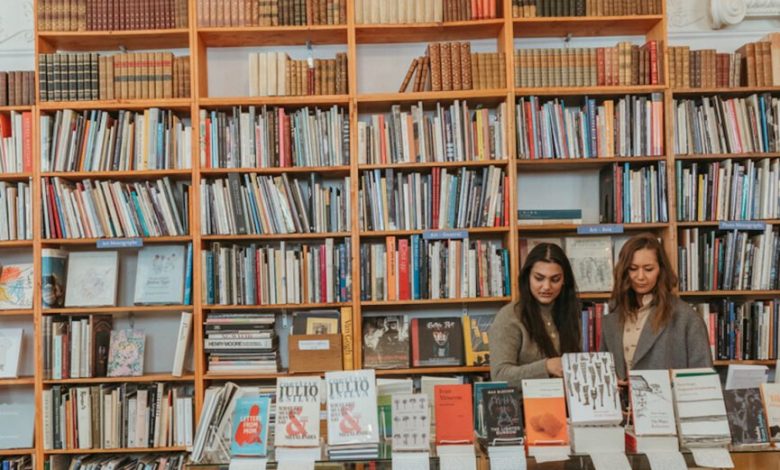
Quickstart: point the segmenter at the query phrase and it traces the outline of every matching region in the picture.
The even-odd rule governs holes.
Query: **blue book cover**
[[[485,424],[482,420],[483,413],[480,412],[483,405],[483,390],[494,389],[503,389],[508,388],[507,382],[501,381],[486,381],[484,382],[474,382],[473,392],[474,394],[473,400],[474,424],[474,429],[480,437],[484,437],[486,434]]]
[[[231,446],[231,456],[239,456],[262,457],[267,455],[268,443],[269,410],[271,401],[269,396],[247,396],[239,398],[236,403],[232,421]]]
[[[188,243],[186,252],[185,273],[184,294],[184,298],[183,305],[190,305],[192,301],[192,284],[193,256],[193,250],[192,243]]]

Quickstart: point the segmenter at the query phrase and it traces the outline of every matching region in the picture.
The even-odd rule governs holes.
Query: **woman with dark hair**
[[[661,244],[652,233],[635,235],[622,246],[614,275],[614,283],[611,302],[611,313],[602,319],[602,335],[601,350],[613,353],[618,377],[625,381],[628,370],[712,367],[712,360],[706,327],[702,318],[673,292],[678,279]]]
[[[557,377],[562,375],[561,353],[581,351],[580,312],[574,277],[570,263],[563,250],[555,244],[543,243],[533,248],[527,256],[520,273],[520,299],[518,303],[506,305],[498,312],[489,332],[491,378],[495,381],[506,381],[511,386],[520,388],[522,379]]]

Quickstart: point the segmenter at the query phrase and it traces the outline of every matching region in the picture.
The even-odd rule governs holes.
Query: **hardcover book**
[[[612,290],[613,276],[613,265],[612,242],[610,237],[566,237],[565,242],[565,250],[574,272],[578,290],[582,292],[605,292]]]
[[[528,447],[539,446],[569,446],[569,436],[567,427],[563,380],[559,378],[547,379],[523,380],[522,385],[524,409],[525,413],[525,429]]]
[[[573,425],[602,425],[619,424],[622,420],[622,414],[612,353],[596,352],[598,353],[567,353],[562,356],[563,375],[570,418]]]
[[[320,408],[322,389],[322,381],[320,377],[281,377],[277,379],[276,392],[275,437],[274,446],[302,447],[318,446],[320,433]]]
[[[144,363],[145,333],[141,331],[130,329],[112,331],[110,337],[110,343],[108,359],[107,374],[108,377],[126,377],[139,376],[143,375]]]
[[[466,444],[474,442],[472,397],[471,384],[459,384],[457,385],[439,385],[434,387],[434,405],[436,418],[435,425],[435,439],[437,445],[452,444]]]
[[[634,431],[637,436],[676,435],[676,429],[670,378],[667,370],[631,370],[629,376],[629,388]]]
[[[672,371],[673,394],[677,419],[678,433],[681,446],[687,448],[724,446],[731,442],[731,436],[727,418],[722,389],[718,373],[709,367],[698,369],[677,369]]]
[[[392,398],[392,446],[394,451],[428,451],[430,444],[430,412],[428,398],[425,394],[394,394]]]
[[[363,343],[364,367],[379,369],[409,368],[409,339],[408,322],[404,315],[391,316],[363,317]]]
[[[438,366],[463,366],[463,337],[462,324],[460,318],[454,317],[446,317],[444,318],[412,318],[411,325],[412,362],[413,367]]]
[[[495,318],[495,315],[464,315],[463,318],[465,352],[466,366],[485,366],[490,364],[490,350],[488,332]]]
[[[23,335],[23,328],[4,328],[0,330],[0,378],[17,378],[19,368]]]
[[[250,457],[262,457],[267,455],[268,445],[268,431],[271,400],[266,394],[259,396],[244,396],[237,399],[232,418],[232,435],[230,452],[231,456]]]
[[[732,444],[736,446],[753,447],[767,447],[770,442],[767,421],[761,396],[760,388],[746,388],[742,389],[726,390],[723,393],[732,440]]]
[[[773,442],[780,440],[780,383],[763,383],[760,388],[767,418],[767,425],[769,429],[770,437]]]
[[[116,298],[118,274],[118,251],[95,251],[93,252],[74,252],[69,255],[66,293],[65,302],[65,307],[84,307],[115,306]]]
[[[325,377],[327,393],[328,445],[334,445],[365,444],[378,443],[378,421],[376,404],[377,400],[374,370],[367,370],[326,372]]]
[[[181,245],[163,245],[161,246],[150,246],[140,249],[138,253],[134,300],[134,304],[179,304],[183,303],[184,289],[185,247]]]
[[[0,310],[17,309],[27,309],[32,308],[33,294],[33,266],[30,262],[23,264],[18,264],[0,265]]]
[[[35,407],[32,403],[26,404],[14,403],[12,404],[0,404],[0,423],[13,423],[13,425],[4,425],[0,431],[0,449],[28,449],[33,447],[33,440],[35,417]],[[0,465],[5,469],[5,465]]]
[[[508,387],[507,382],[501,381],[479,381],[473,383],[473,399],[474,409],[473,413],[475,418],[474,428],[478,437],[485,438],[486,434],[485,423],[483,419],[485,415],[483,411],[483,400],[484,396],[483,391],[489,389],[504,389]]]
[[[45,248],[41,250],[41,283],[43,308],[60,308],[64,306],[66,281],[66,267],[68,255],[68,251],[62,250]]]
[[[89,316],[89,327],[93,358],[92,363],[92,377],[106,377],[108,369],[108,361],[113,323],[113,316],[110,314],[94,314]]]
[[[517,445],[523,443],[523,417],[520,393],[516,390],[509,387],[504,389],[486,389],[482,391],[483,399],[482,412],[486,430],[486,438],[488,446],[505,445]]]

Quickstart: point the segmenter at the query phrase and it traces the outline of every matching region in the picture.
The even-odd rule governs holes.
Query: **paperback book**
[[[320,426],[320,408],[322,389],[322,379],[318,377],[302,377],[281,377],[277,379],[276,394],[275,434],[274,445],[278,447],[309,447],[319,446]]]
[[[616,425],[622,421],[622,413],[612,353],[598,353],[567,353],[562,356],[563,375],[570,418],[572,425]]]
[[[374,370],[367,370],[326,372],[325,377],[327,393],[328,444],[331,446],[357,444],[377,444],[379,438],[378,434],[377,401],[375,374]]]
[[[64,250],[45,248],[41,250],[41,292],[43,308],[59,308],[64,307],[66,287],[66,268],[68,256],[68,252]]]
[[[436,366],[463,366],[463,332],[460,318],[454,317],[443,317],[441,318],[414,318],[411,322],[412,364],[415,367]]]
[[[363,350],[365,367],[377,369],[409,368],[409,331],[407,318],[403,315],[393,315],[389,316],[363,317]]]
[[[33,296],[33,266],[30,262],[23,264],[16,264],[0,265],[0,310],[19,309],[28,309],[32,308]]]
[[[116,330],[111,332],[108,358],[107,373],[107,377],[125,377],[142,376],[144,368],[144,353],[146,336],[144,332],[138,330],[128,329]]]
[[[430,412],[428,398],[425,394],[394,394],[392,398],[392,445],[393,451],[429,451],[430,439]]]
[[[561,446],[566,448],[569,444],[569,436],[566,417],[566,404],[564,396],[563,380],[559,378],[546,379],[523,380],[522,385],[524,409],[525,413],[525,428],[530,455],[533,447]]]
[[[631,370],[629,376],[629,388],[634,431],[638,436],[676,435],[675,419],[670,377],[667,370]]]
[[[465,361],[467,366],[485,366],[490,364],[490,350],[488,332],[495,318],[495,315],[465,315],[462,317],[464,331]]]
[[[745,388],[741,389],[725,390],[723,393],[732,440],[732,445],[745,448],[755,448],[768,447],[770,443],[769,430],[761,396],[760,388]]]
[[[466,444],[474,442],[472,397],[472,389],[471,384],[460,384],[456,385],[438,385],[434,387],[434,404],[436,417],[435,428],[435,439],[437,445],[456,444]]]
[[[233,414],[232,425],[231,456],[248,457],[262,457],[267,455],[268,447],[268,430],[271,400],[268,395],[260,396],[244,396],[237,400]]]
[[[134,303],[138,305],[149,304],[183,304],[184,289],[185,253],[185,247],[181,245],[163,245],[161,246],[150,246],[140,249],[138,253],[135,288]]]
[[[523,414],[520,394],[516,389],[506,388],[504,389],[486,389],[482,391],[483,397],[483,403],[482,410],[483,416],[482,420],[485,424],[487,446],[508,445],[523,445]]]
[[[2,328],[0,331],[0,378],[14,378],[18,377],[21,354],[22,341],[23,337],[23,328]]]
[[[760,388],[762,396],[762,400],[765,408],[767,419],[767,424],[772,442],[778,442],[780,439],[780,383],[763,383]]]
[[[65,307],[86,307],[115,306],[116,299],[119,260],[117,251],[95,251],[93,252],[74,252],[69,255],[66,293],[65,302]]]

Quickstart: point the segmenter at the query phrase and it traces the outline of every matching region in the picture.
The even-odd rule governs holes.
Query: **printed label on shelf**
[[[720,230],[736,230],[759,231],[764,231],[767,225],[765,221],[720,221],[718,226]]]
[[[138,248],[143,247],[143,239],[139,238],[125,238],[121,239],[103,239],[97,240],[96,247],[100,249],[133,248]]]
[[[463,239],[468,238],[468,230],[427,230],[423,232],[423,240],[432,240],[455,239]]]
[[[325,350],[330,350],[330,344],[329,340],[302,340],[298,343],[300,351]]]
[[[577,235],[590,235],[613,234],[624,234],[624,224],[595,224],[593,225],[581,225],[577,227]]]

